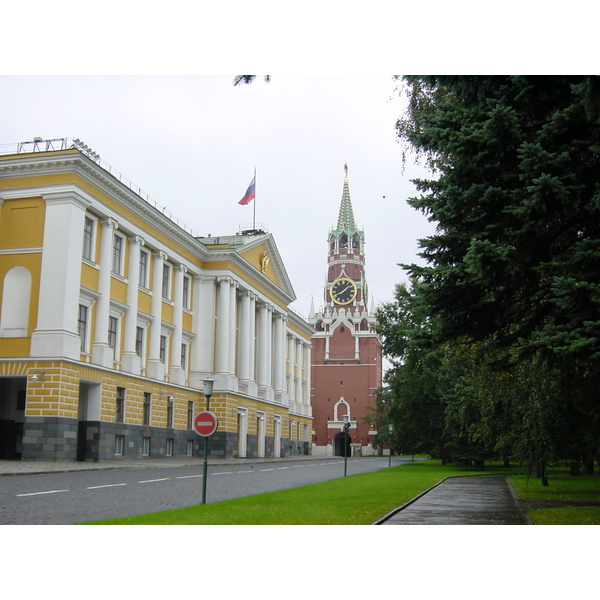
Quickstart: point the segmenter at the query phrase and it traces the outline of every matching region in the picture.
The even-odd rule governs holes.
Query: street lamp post
[[[393,426],[393,425],[390,424],[389,427],[389,467],[391,467],[392,447]]]
[[[344,449],[344,477],[347,473],[347,439],[348,431],[350,427],[349,418],[348,414],[343,415],[343,421],[344,423],[342,429],[344,433],[343,439]]]
[[[206,496],[207,474],[208,450],[208,437],[205,437],[204,453],[203,476],[202,499],[202,504],[206,504]],[[204,389],[204,393],[206,400],[206,411],[209,412],[209,406],[210,398],[212,395],[213,390],[214,380],[210,379],[203,379]]]

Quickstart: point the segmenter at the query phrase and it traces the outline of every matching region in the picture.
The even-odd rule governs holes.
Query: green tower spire
[[[348,168],[347,163],[344,165],[345,173],[343,192],[337,224],[337,231],[344,231],[347,233],[355,232],[357,228],[354,217],[350,195],[348,181]]]

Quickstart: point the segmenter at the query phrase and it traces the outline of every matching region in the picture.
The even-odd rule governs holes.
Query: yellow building
[[[296,297],[271,233],[255,229],[224,237],[199,237],[167,215],[77,139],[36,140],[3,151],[0,163],[0,458],[87,460],[135,459],[202,455],[205,442],[193,431],[193,417],[204,408],[203,379],[215,380],[210,408],[219,418],[219,429],[209,440],[210,457],[255,457],[310,453],[312,425],[310,402],[311,327],[288,307]]]

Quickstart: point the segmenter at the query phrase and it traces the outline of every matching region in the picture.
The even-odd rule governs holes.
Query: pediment
[[[283,291],[286,295],[296,299],[295,294],[277,247],[271,234],[267,235],[246,243],[241,247],[237,249],[238,255],[252,267],[275,286]]]

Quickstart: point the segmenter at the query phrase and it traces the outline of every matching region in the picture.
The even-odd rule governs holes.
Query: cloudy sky
[[[392,300],[394,284],[407,278],[397,263],[417,261],[418,239],[434,231],[424,216],[408,206],[405,200],[416,192],[411,178],[426,175],[425,169],[414,165],[410,156],[403,172],[402,149],[395,136],[395,121],[403,111],[403,101],[391,76],[274,76],[268,85],[260,76],[249,86],[233,87],[233,74],[207,76],[4,76],[0,78],[0,152],[10,149],[8,145],[34,138],[78,137],[102,157],[102,161],[131,181],[153,200],[200,235],[228,235],[236,233],[242,225],[252,223],[255,209],[257,221],[273,234],[297,297],[292,307],[307,317],[312,295],[317,310],[323,301],[328,231],[336,225],[342,193],[345,162],[349,169],[349,184],[357,225],[366,232],[366,274],[375,303]],[[257,168],[255,206],[238,204]]]

